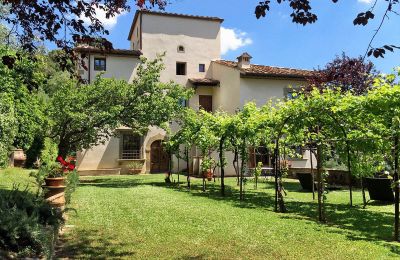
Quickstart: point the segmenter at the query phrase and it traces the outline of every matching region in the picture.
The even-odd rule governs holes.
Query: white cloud
[[[370,4],[374,1],[372,0],[358,0],[358,2],[368,4]]]
[[[247,37],[247,33],[241,31],[236,29],[230,29],[222,27],[221,28],[221,51],[223,55],[230,51],[233,51],[245,46],[252,44],[253,42],[251,38]]]
[[[95,8],[96,15],[95,15],[97,19],[101,22],[106,29],[111,30],[117,23],[119,17],[124,15],[128,13],[125,11],[120,13],[113,16],[110,16],[107,20],[106,16],[106,12],[102,9],[98,8]],[[90,19],[84,16],[84,14],[83,13],[80,17],[84,22],[86,25],[90,24]]]

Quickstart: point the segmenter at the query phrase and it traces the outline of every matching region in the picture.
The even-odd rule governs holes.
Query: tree
[[[10,149],[12,145],[17,132],[16,123],[16,119],[14,113],[14,108],[13,99],[10,94],[2,93],[0,91],[0,168],[6,167],[8,164],[8,157]]]
[[[143,59],[137,70],[137,75],[131,84],[123,80],[101,78],[100,74],[92,84],[80,84],[75,80],[70,80],[61,85],[53,95],[51,99],[48,111],[48,115],[52,123],[51,128],[51,137],[55,139],[58,145],[60,155],[64,156],[73,151],[82,150],[106,141],[112,135],[115,128],[121,125],[129,126],[136,132],[142,134],[147,131],[149,125],[156,126],[164,126],[182,110],[179,100],[189,98],[192,92],[174,83],[163,83],[159,82],[160,71],[163,69],[162,58],[160,57],[152,61]]]
[[[44,75],[40,72],[41,63],[40,58],[23,53],[19,53],[4,46],[0,46],[0,59],[13,59],[12,65],[7,66],[0,62],[0,93],[6,94],[12,98],[13,112],[15,119],[16,134],[12,140],[12,145],[17,148],[28,149],[32,143],[37,132],[40,132],[45,120],[44,115],[44,102],[41,97],[41,93],[37,89],[44,84]]]
[[[356,95],[360,95],[366,93],[372,87],[374,78],[376,78],[378,73],[377,73],[372,62],[365,62],[362,57],[356,58],[350,58],[343,53],[341,57],[336,57],[333,61],[328,63],[323,69],[316,70],[311,76],[307,78],[307,85],[302,89],[306,92],[310,92],[313,88],[317,88],[321,90],[329,88],[332,89],[340,89],[341,92],[345,92],[350,91]]]
[[[170,146],[174,146],[174,147],[184,145],[184,155],[183,157],[186,162],[187,170],[187,181],[188,189],[192,188],[191,187],[190,178],[190,151],[195,144],[196,137],[196,133],[200,130],[201,126],[201,122],[197,112],[190,108],[185,108],[182,112],[177,119],[177,123],[179,126],[179,130],[172,134],[168,140]]]

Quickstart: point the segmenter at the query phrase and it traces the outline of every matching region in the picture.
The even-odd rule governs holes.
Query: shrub
[[[45,257],[49,258],[52,253],[52,247],[56,233],[59,227],[63,222],[62,213],[58,210],[53,208],[45,202],[44,198],[33,196],[27,189],[21,190],[15,185],[11,191],[2,190],[0,193],[0,249],[16,254],[19,257]]]

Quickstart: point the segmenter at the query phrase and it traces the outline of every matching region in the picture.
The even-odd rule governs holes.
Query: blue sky
[[[285,4],[278,5],[272,1],[270,13],[264,18],[257,20],[254,15],[254,7],[260,1],[238,0],[169,0],[170,4],[166,7],[166,11],[179,13],[221,17],[226,20],[222,25],[224,29],[222,43],[225,49],[230,48],[223,56],[224,59],[234,60],[240,53],[247,51],[253,56],[252,63],[277,66],[310,69],[321,67],[343,52],[350,56],[358,56],[364,54],[369,41],[377,26],[386,4],[385,0],[378,0],[376,11],[376,19],[365,27],[361,26],[353,26],[352,21],[359,12],[368,10],[371,0],[341,0],[335,5],[330,0],[318,1],[312,1],[314,12],[318,14],[318,20],[315,24],[304,26],[291,23],[290,8]],[[130,13],[123,14],[111,21],[107,21],[107,25],[111,32],[109,38],[113,43],[115,48],[129,48],[127,37],[134,14],[136,8],[132,8]],[[392,15],[378,35],[373,45],[378,47],[384,44],[395,44],[400,45],[400,17]],[[384,59],[370,58],[381,72],[390,73],[394,67],[400,66],[400,50],[394,53],[388,53]]]

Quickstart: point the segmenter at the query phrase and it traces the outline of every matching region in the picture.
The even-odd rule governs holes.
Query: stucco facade
[[[136,68],[140,62],[140,55],[152,60],[158,54],[164,54],[165,69],[161,74],[161,81],[172,81],[195,90],[195,94],[187,101],[187,105],[198,110],[202,98],[210,102],[212,111],[221,110],[232,113],[241,108],[248,102],[253,101],[258,105],[262,105],[269,101],[285,98],[289,87],[297,87],[303,84],[307,71],[272,67],[250,64],[250,54],[242,55],[237,62],[221,60],[220,28],[223,20],[215,17],[193,16],[145,11],[137,11],[134,17],[128,38],[130,42],[131,50],[95,53],[91,51],[86,59],[90,70],[81,72],[83,78],[92,81],[100,71],[95,70],[95,58],[105,58],[106,67],[103,77],[113,77],[130,81],[135,77]],[[145,136],[132,138],[128,136],[129,128],[122,127],[115,130],[116,135],[103,144],[78,153],[78,169],[83,174],[99,173],[110,174],[126,173],[128,164],[134,161],[143,162],[141,173],[148,173],[154,170],[154,153],[159,153],[159,141],[164,139],[166,134],[164,130],[151,126]],[[190,172],[197,173],[201,159],[196,149],[191,149]],[[226,171],[227,175],[234,175],[232,164],[233,157],[231,153],[227,153],[228,166]],[[186,169],[186,163],[181,160],[178,167],[177,159],[174,157],[173,171],[180,171]],[[134,158],[124,151],[131,141],[136,147]],[[308,161],[305,156],[303,160],[298,160],[306,166]]]

